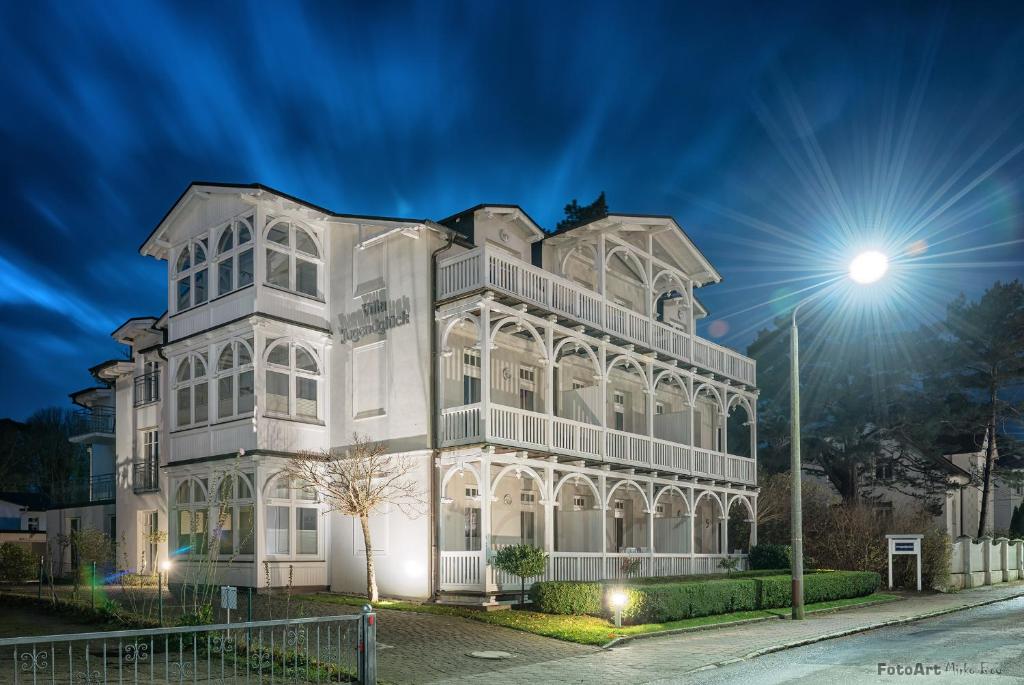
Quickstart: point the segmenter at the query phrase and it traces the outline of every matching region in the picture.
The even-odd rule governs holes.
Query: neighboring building
[[[551,553],[547,577],[565,579],[615,577],[625,557],[639,557],[644,575],[714,572],[725,552],[744,551],[756,537],[755,368],[753,360],[696,336],[695,321],[705,314],[693,291],[721,278],[671,217],[614,215],[568,230],[546,234],[516,205],[480,205],[440,221],[337,214],[259,185],[191,184],[143,244],[141,253],[168,262],[168,314],[126,322],[112,336],[129,347],[130,358],[93,370],[106,385],[74,396],[93,411],[117,407],[107,431],[81,436],[92,448],[93,472],[113,477],[115,494],[106,505],[114,518],[120,553],[140,567],[171,552],[174,580],[188,574],[212,530],[219,582],[258,587],[287,584],[352,592],[365,588],[365,551],[358,521],[326,511],[316,494],[280,475],[290,456],[301,450],[344,447],[356,433],[387,442],[390,451],[414,459],[427,506],[424,515],[410,519],[396,508],[380,512],[371,521],[379,586],[385,595],[487,601],[515,584],[489,566],[490,552],[505,544],[530,541]],[[86,507],[64,507],[49,525],[83,518]],[[168,544],[153,544],[151,529],[168,533]]]
[[[0,492],[0,544],[9,542],[25,546],[36,555],[40,557],[45,556],[46,538],[46,527],[47,497],[38,493],[14,492]]]

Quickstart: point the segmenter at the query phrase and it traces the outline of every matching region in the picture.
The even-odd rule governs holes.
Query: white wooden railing
[[[651,554],[647,553],[625,554],[590,552],[550,552],[548,556],[546,570],[542,576],[528,580],[527,587],[537,580],[562,580],[583,581],[626,580],[622,568],[624,558],[639,560],[639,567],[630,577],[655,577],[714,574],[723,572],[720,566],[721,560],[728,556],[739,559],[739,570],[747,569],[747,555],[699,554]],[[520,579],[490,567],[485,568],[481,551],[441,551],[440,556],[440,590],[454,591],[490,589],[512,591],[520,588]],[[494,587],[485,589],[485,574]]]
[[[539,449],[565,455],[650,468],[659,471],[719,479],[753,485],[756,481],[756,460],[749,458],[672,442],[640,434],[630,433],[503,405],[491,404],[488,422],[481,421],[481,404],[474,404],[442,410],[440,419],[441,443],[444,447],[486,442],[527,449]]]
[[[629,342],[646,347],[749,385],[756,385],[756,369],[754,360],[722,346],[672,327],[603,299],[600,295],[580,285],[493,249],[479,247],[439,262],[437,274],[438,299],[445,300],[484,288],[502,292],[577,321],[611,333]]]

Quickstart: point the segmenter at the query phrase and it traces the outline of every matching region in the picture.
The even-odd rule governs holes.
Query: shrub
[[[602,613],[604,598],[604,588],[601,583],[593,582],[574,582],[551,581],[535,583],[530,591],[530,597],[535,609],[544,613],[557,614],[584,615],[598,615]]]
[[[39,567],[38,560],[27,547],[13,543],[2,543],[0,547],[0,581],[9,582],[20,582],[39,577]]]
[[[689,618],[756,609],[756,587],[754,579],[716,580],[700,582],[636,585],[625,587],[627,601],[622,613],[624,619],[630,623],[643,623],[664,622]]]
[[[500,570],[521,579],[521,604],[525,604],[525,579],[542,575],[546,571],[547,554],[537,547],[527,544],[517,544],[508,546],[498,550],[493,559],[493,565]]]
[[[748,559],[751,569],[755,570],[772,569],[788,569],[791,565],[791,547],[787,545],[767,543],[755,545],[751,548]]]
[[[811,574],[804,576],[804,601],[808,604],[870,595],[877,590],[881,581],[879,574],[874,572],[844,571],[831,571]],[[758,578],[753,581],[757,586],[757,606],[762,609],[787,607],[791,605],[792,579],[791,575],[780,575]]]

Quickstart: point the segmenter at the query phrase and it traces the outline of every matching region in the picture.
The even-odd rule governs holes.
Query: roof
[[[449,228],[453,228],[449,224],[464,216],[471,214],[482,209],[491,208],[513,209],[521,212],[524,217],[540,235],[542,239],[552,234],[546,230],[536,221],[518,204],[506,203],[480,203],[439,220],[436,222]]]
[[[21,506],[23,506],[31,510],[45,510],[49,503],[49,498],[44,494],[40,493],[18,492],[0,492],[0,501],[4,501]]]
[[[304,200],[274,188],[258,183],[229,183],[209,181],[194,181],[189,184],[156,225],[140,246],[139,251],[146,255],[146,247],[155,237],[161,228],[174,212],[180,204],[192,190],[199,187],[222,188],[235,188],[241,190],[251,190],[271,193],[289,201],[329,216],[339,218],[374,221],[424,223],[428,220],[403,217],[394,217],[340,213]]]
[[[142,317],[131,317],[117,327],[110,335],[118,341],[125,338],[128,331],[135,329],[152,330],[159,317],[147,316]]]

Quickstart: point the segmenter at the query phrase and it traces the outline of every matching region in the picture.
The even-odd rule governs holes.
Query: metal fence
[[[376,615],[367,604],[361,614],[152,629],[130,630],[0,639],[0,682],[87,684],[130,683],[289,683],[354,682],[376,684]]]

